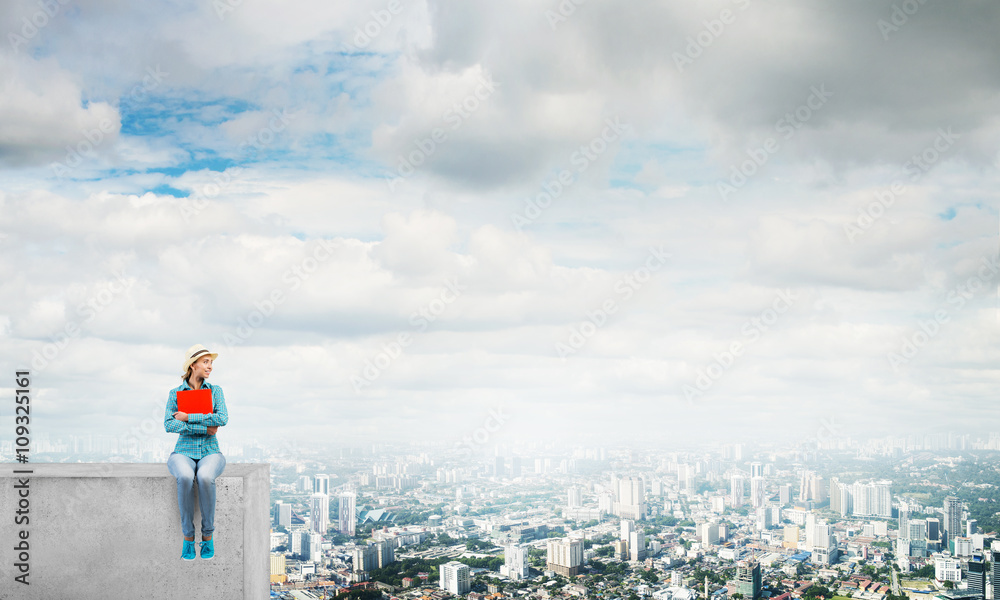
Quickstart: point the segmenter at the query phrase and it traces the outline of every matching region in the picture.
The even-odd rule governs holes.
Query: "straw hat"
[[[186,351],[182,366],[182,375],[186,375],[189,367],[199,358],[207,354],[214,360],[217,358],[218,354],[211,352],[202,345],[200,344],[195,344]]]

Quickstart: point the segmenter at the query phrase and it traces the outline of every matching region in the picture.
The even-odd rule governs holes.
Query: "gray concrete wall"
[[[216,481],[215,559],[187,561],[180,559],[182,540],[176,485],[165,464],[104,463],[86,464],[34,464],[5,464],[0,473],[0,598],[21,600],[73,598],[79,600],[115,598],[146,599],[208,598],[260,600],[269,596],[269,464],[229,463]],[[20,529],[28,530],[30,586],[15,582]],[[14,524],[19,497],[16,487],[19,477],[29,477],[29,525]],[[195,510],[196,548],[200,548],[200,510]],[[32,469],[33,475],[15,474],[14,469]]]

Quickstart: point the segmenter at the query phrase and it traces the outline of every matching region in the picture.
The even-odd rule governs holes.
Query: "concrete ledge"
[[[28,600],[72,597],[81,600],[113,598],[154,599],[198,598],[259,600],[269,596],[269,505],[270,477],[268,464],[229,463],[216,481],[217,499],[214,536],[216,555],[212,560],[185,561],[180,558],[182,538],[175,480],[164,463],[8,464],[0,472],[0,542],[0,597]],[[28,530],[30,576],[28,586],[16,582],[20,530]],[[21,525],[14,523],[22,489],[15,489],[19,479],[28,477],[29,524]],[[200,510],[195,511],[196,540],[200,540]],[[16,474],[13,470],[33,470],[32,474]]]

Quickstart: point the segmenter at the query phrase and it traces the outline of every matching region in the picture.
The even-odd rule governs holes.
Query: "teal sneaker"
[[[214,558],[214,535],[213,538],[209,540],[201,542],[200,557],[206,560]]]
[[[195,541],[183,540],[182,553],[181,558],[185,560],[195,560]]]

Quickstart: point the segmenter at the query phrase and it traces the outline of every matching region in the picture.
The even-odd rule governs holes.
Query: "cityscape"
[[[465,448],[435,444],[379,443],[363,447],[232,445],[224,448],[235,462],[269,462],[271,478],[270,578],[273,598],[303,599],[335,597],[436,600],[458,597],[474,600],[584,598],[679,600],[762,600],[858,598],[866,600],[991,600],[1000,563],[1000,433],[981,438],[966,434],[938,434],[866,440],[832,437],[792,446],[728,443],[691,450],[590,446],[567,447],[554,443],[498,444],[475,455]],[[163,458],[150,442],[139,456],[134,449],[108,454],[110,439],[71,438],[37,442],[36,460],[70,462],[84,459],[123,462]]]

